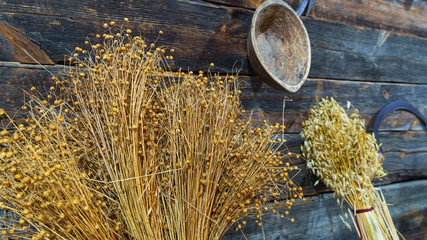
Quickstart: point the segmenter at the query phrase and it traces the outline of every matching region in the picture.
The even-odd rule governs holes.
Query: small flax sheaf
[[[355,108],[349,117],[345,111],[333,98],[329,99],[326,98],[316,102],[309,111],[309,117],[303,124],[303,129],[301,134],[304,139],[303,155],[307,160],[307,166],[315,172],[318,177],[328,186],[334,189],[338,195],[345,197],[348,195],[356,194],[356,199],[363,198],[368,207],[372,204],[374,199],[374,190],[371,184],[372,177],[382,177],[386,175],[378,158],[378,146],[373,135],[366,133],[363,120],[358,118],[358,112]],[[346,107],[350,108],[351,104],[348,102]]]
[[[385,236],[385,239],[396,239],[395,229],[392,222],[382,213],[378,209],[385,209],[384,211],[389,212],[385,205],[377,196],[376,192],[371,182],[372,179],[376,177],[380,178],[385,176],[386,174],[382,167],[382,163],[378,157],[378,145],[373,134],[369,134],[364,130],[365,122],[359,116],[357,109],[352,108],[351,102],[347,102],[347,109],[351,109],[352,113],[348,116],[345,110],[332,98],[324,98],[315,102],[309,111],[309,118],[303,122],[303,128],[301,135],[304,140],[304,145],[301,147],[303,155],[307,162],[307,167],[313,171],[325,185],[331,188],[335,191],[335,196],[342,196],[353,209],[369,209],[374,206],[374,212],[362,213],[370,217],[369,221],[359,220],[358,224],[360,225],[362,230],[360,234],[370,233],[375,232],[376,236]]]

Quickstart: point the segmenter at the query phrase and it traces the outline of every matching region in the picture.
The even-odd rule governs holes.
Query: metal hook
[[[426,118],[422,115],[418,109],[417,109],[412,105],[407,102],[403,101],[395,101],[388,104],[379,111],[376,116],[374,121],[373,128],[373,132],[378,144],[379,144],[379,134],[378,134],[381,121],[390,113],[397,110],[404,110],[409,112],[413,114],[420,119],[423,124],[427,127],[427,118]],[[380,148],[380,151],[383,152],[382,148]]]
[[[302,0],[302,1],[299,7],[296,12],[297,15],[300,16],[302,15],[305,10],[306,12],[305,16],[308,16],[314,4],[315,0]]]

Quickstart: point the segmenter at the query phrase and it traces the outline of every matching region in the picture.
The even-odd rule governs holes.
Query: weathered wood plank
[[[246,219],[248,223],[244,230],[244,237],[241,232],[236,232],[232,229],[222,238],[225,240],[248,239],[248,240],[271,239],[287,239],[291,240],[304,239],[358,239],[357,233],[353,226],[351,232],[342,221],[340,217],[343,213],[332,194],[328,193],[319,196],[309,197],[306,202],[297,202],[292,208],[289,218],[282,219],[276,215],[264,216],[263,228],[258,227],[251,219]],[[381,187],[387,202],[393,205],[388,208],[393,219],[395,226],[403,235],[407,240],[418,239],[425,239],[427,236],[427,203],[425,200],[427,197],[427,180],[420,180],[393,184]],[[295,224],[288,221],[291,217],[295,218]],[[281,208],[278,212],[283,212],[287,209]],[[346,220],[352,225],[350,217]],[[343,212],[347,212],[346,207]]]
[[[157,38],[159,29],[166,32],[157,43],[176,48],[175,59],[170,64],[192,70],[206,69],[210,62],[215,62],[214,71],[231,72],[233,66],[242,67],[241,74],[253,74],[247,62],[246,43],[253,11],[245,9],[209,4],[204,2],[186,1],[138,2],[132,3],[113,1],[104,1],[93,3],[89,1],[80,2],[64,1],[52,4],[48,1],[40,1],[36,4],[29,2],[25,4],[11,0],[0,6],[0,19],[32,39],[57,63],[63,62],[65,56],[89,37],[92,41],[97,42],[93,35],[105,31],[101,26],[104,21],[114,20],[119,21],[124,17],[128,17],[132,20],[129,24],[136,34],[142,33],[148,40]],[[375,30],[355,28],[345,25],[306,18],[304,22],[308,30],[312,46],[312,67],[309,77],[318,78],[360,80],[415,83],[427,83],[425,71],[427,67],[427,39],[412,38]]]
[[[36,64],[34,63],[47,64],[54,64],[54,62],[47,56],[45,52],[41,50],[33,43],[24,36],[18,32],[1,22],[0,23],[0,61],[7,61]]]
[[[65,67],[60,65],[43,67],[43,66],[22,64],[16,63],[2,63],[3,67],[0,67],[0,107],[12,115],[19,114],[18,112],[22,106],[26,97],[25,91],[30,91],[31,86],[35,86],[40,93],[47,93],[48,90],[52,83],[49,79],[51,78],[51,74],[58,74]]]
[[[415,61],[400,59],[396,59],[385,57],[371,57],[364,55],[336,51],[316,48],[312,48],[312,63],[309,75],[309,77],[314,78],[342,79],[351,80],[365,80],[383,82],[422,83],[427,83],[426,74],[427,65],[425,61]]]
[[[331,0],[316,0],[310,16],[316,19],[336,22],[361,27],[365,27],[396,32],[396,33],[422,37],[427,37],[427,5],[425,1],[419,0],[411,0],[407,1],[401,0],[365,0],[353,1]],[[257,8],[264,1],[258,0],[204,0],[208,2],[223,4],[231,6],[241,7],[251,9]],[[299,5],[300,0],[283,0],[296,9]]]
[[[233,20],[238,22],[237,29],[241,31],[240,22],[242,17],[249,20],[250,11],[231,10],[192,2],[168,0],[160,2],[143,1],[133,2],[106,1],[102,2],[84,1],[59,1],[54,4],[48,1],[38,1],[36,5],[31,1],[24,3],[20,1],[13,1],[0,5],[0,21],[4,21],[15,28],[19,29],[41,45],[44,50],[58,63],[64,61],[64,55],[68,55],[77,46],[81,46],[88,36],[95,43],[100,42],[95,39],[96,34],[106,32],[102,27],[103,22],[113,20],[121,24],[124,17],[129,17],[130,21],[127,25],[133,29],[135,35],[142,33],[150,42],[158,38],[159,29],[166,33],[158,40],[159,45],[166,45],[176,50],[175,60],[171,63],[184,68],[189,67],[193,70],[206,69],[212,61],[216,60],[217,70],[224,71],[231,68],[235,62],[242,58],[235,55],[237,49],[246,59],[246,36],[238,36],[236,32],[229,34],[221,32],[221,28],[227,20],[231,14],[235,14]],[[228,48],[231,44],[235,48]]]
[[[425,96],[427,89],[426,85],[399,84],[385,83],[370,83],[351,81],[341,81],[318,79],[309,79],[297,93],[288,93],[270,88],[257,77],[241,77],[247,84],[242,85],[242,98],[244,107],[259,113],[259,118],[263,115],[269,118],[271,122],[282,122],[282,103],[284,98],[292,99],[292,101],[286,103],[285,114],[285,123],[288,128],[288,132],[293,133],[301,131],[301,122],[307,118],[307,112],[313,101],[318,97],[334,97],[341,105],[345,106],[348,100],[358,109],[362,118],[366,120],[369,128],[376,113],[389,102],[397,100],[403,100],[408,102],[415,106],[425,115],[427,115],[427,108]],[[417,123],[413,123],[414,117],[406,112],[399,112],[399,117],[393,117],[393,113],[385,120],[380,129],[406,130],[410,129],[422,129],[421,125]]]
[[[351,27],[337,23],[330,23],[326,24],[322,21],[315,20],[308,18],[303,19],[303,20],[308,30],[314,46],[324,49],[357,54],[373,57],[398,58],[402,58],[416,61],[419,60],[427,60],[427,51],[424,47],[426,46],[426,39],[416,38],[405,36],[401,36],[390,32],[368,29]]]
[[[297,93],[290,93],[272,89],[257,77],[241,76],[242,104],[249,111],[255,113],[253,119],[260,122],[266,117],[273,123],[277,122],[282,123],[282,102],[285,97],[292,100],[287,102],[284,114],[288,133],[300,133],[302,121],[307,118],[307,112],[313,101],[318,97],[333,97],[344,106],[350,100],[360,112],[362,118],[366,120],[368,129],[372,124],[373,118],[378,111],[389,102],[397,100],[404,100],[409,102],[419,109],[423,114],[427,115],[426,95],[427,85],[359,82],[355,81],[342,81],[319,79],[309,79]],[[65,68],[60,65],[44,68],[36,65],[16,64],[4,64],[10,67],[0,67],[0,107],[10,112],[15,112],[21,107],[25,96],[23,89],[29,90],[33,85],[42,93],[51,86],[49,71],[56,74]],[[403,131],[424,129],[414,116],[405,112],[398,112],[389,115],[382,124],[380,130]]]

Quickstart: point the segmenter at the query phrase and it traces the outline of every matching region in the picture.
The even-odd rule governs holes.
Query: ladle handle
[[[299,7],[296,12],[297,15],[300,16],[301,16],[306,9],[307,9],[305,16],[308,16],[314,4],[314,1],[316,0],[302,0],[302,1]],[[307,6],[308,4],[308,8]]]

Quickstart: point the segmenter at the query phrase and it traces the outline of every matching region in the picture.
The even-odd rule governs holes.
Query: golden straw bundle
[[[367,134],[364,128],[364,121],[358,118],[357,110],[349,117],[341,106],[333,98],[318,100],[310,110],[308,119],[303,124],[303,130],[301,134],[305,141],[302,150],[303,154],[307,161],[307,165],[327,186],[332,188],[336,195],[343,197],[352,208],[352,212],[355,216],[355,225],[361,239],[398,239],[398,235],[391,219],[384,198],[380,197],[371,183],[371,179],[375,177],[382,177],[386,175],[382,168],[381,163],[378,159],[378,146],[373,135]],[[348,102],[348,108],[352,105]]]
[[[12,236],[18,232],[23,239],[189,239],[219,239],[234,223],[238,231],[246,224],[241,218],[251,214],[261,226],[263,214],[276,211],[261,205],[279,197],[290,199],[288,209],[296,198],[302,198],[302,190],[291,181],[296,168],[284,162],[287,158],[277,150],[282,140],[273,138],[285,128],[278,124],[253,127],[250,121],[243,121],[236,78],[219,76],[169,71],[166,60],[174,58],[166,55],[166,48],[147,43],[140,37],[130,37],[131,30],[116,29],[113,22],[104,25],[106,31],[102,36],[103,42],[95,44],[88,41],[86,49],[78,47],[70,61],[75,65],[62,75],[52,77],[53,84],[47,97],[33,95],[23,108],[28,111],[29,118],[22,123],[11,119],[8,131],[2,130],[0,142],[8,147],[0,149],[1,208],[14,218],[0,220],[6,226],[1,234]]]

